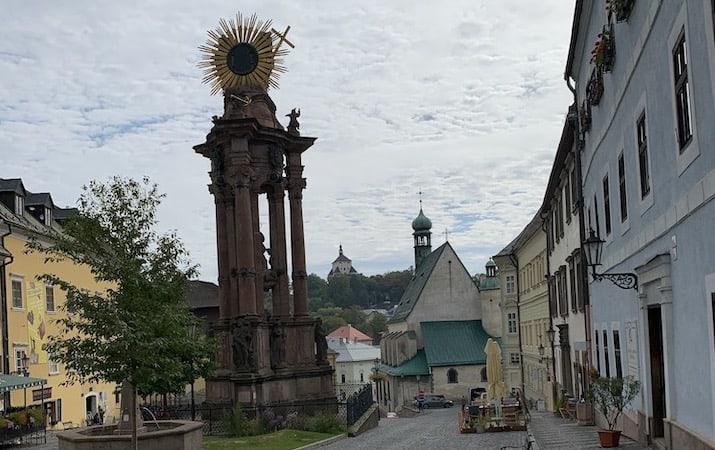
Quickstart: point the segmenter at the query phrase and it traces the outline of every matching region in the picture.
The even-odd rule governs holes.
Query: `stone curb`
[[[342,434],[325,439],[321,441],[316,442],[299,447],[293,450],[306,450],[318,448],[335,442],[343,439],[348,437],[347,433],[342,433]]]

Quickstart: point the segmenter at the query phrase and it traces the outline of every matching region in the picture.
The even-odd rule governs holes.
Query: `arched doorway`
[[[85,417],[89,424],[91,424],[95,415],[98,411],[97,393],[89,393],[85,395]]]

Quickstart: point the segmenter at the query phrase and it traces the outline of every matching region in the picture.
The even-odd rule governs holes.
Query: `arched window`
[[[345,374],[342,374],[341,377],[341,381],[343,384],[347,381],[346,380]]]
[[[483,367],[480,372],[481,377],[481,381],[483,382],[487,382],[487,372],[486,367]]]
[[[364,375],[362,371],[360,374],[360,382],[364,382]]]
[[[450,368],[447,373],[448,383],[452,384],[454,383],[458,383],[458,372],[454,368]]]

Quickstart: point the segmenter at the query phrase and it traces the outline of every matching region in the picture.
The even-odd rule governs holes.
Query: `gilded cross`
[[[422,196],[423,192],[420,190],[418,193],[419,197],[420,209],[422,209]]]
[[[447,228],[446,227],[444,231],[445,237],[445,241],[448,241],[449,232]]]
[[[279,40],[274,49],[274,52],[276,52],[282,44],[284,41],[289,47],[294,48],[294,44],[287,39],[286,37],[291,27],[289,26],[288,26],[282,34],[278,31],[273,28],[271,28],[271,30],[275,35],[279,37]]]

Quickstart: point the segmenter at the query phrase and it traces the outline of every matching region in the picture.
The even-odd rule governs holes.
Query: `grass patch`
[[[246,449],[273,450],[290,450],[334,436],[339,433],[321,433],[286,429],[277,432],[255,436],[241,437],[231,437],[209,436],[204,437],[203,442],[204,450],[221,450]]]

